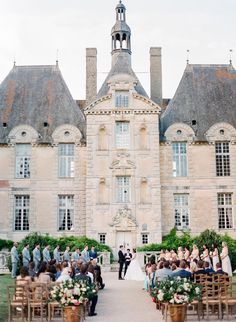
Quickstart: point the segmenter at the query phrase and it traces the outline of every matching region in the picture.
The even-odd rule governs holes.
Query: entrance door
[[[128,247],[131,251],[132,245],[132,238],[131,231],[119,231],[117,232],[116,233],[116,249],[118,253],[120,245],[122,245],[124,246],[124,250],[127,250]]]

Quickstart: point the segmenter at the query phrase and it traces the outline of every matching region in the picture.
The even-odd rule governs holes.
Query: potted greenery
[[[172,322],[182,322],[185,320],[187,305],[195,300],[201,300],[201,288],[193,283],[193,282],[185,278],[177,277],[175,278],[168,278],[158,283],[157,287],[155,288],[153,296],[155,297],[157,301],[168,304],[168,308]]]
[[[78,322],[83,321],[84,313],[84,305],[95,296],[97,292],[94,285],[90,284],[86,281],[82,280],[69,280],[59,283],[53,286],[50,292],[50,301],[56,301],[60,303],[64,310],[65,317],[67,322]]]

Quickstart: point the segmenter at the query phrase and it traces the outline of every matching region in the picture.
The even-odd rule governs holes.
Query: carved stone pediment
[[[112,162],[110,166],[110,169],[135,169],[136,167],[134,162],[128,159],[126,159],[130,156],[129,153],[118,153],[117,155],[117,159]]]
[[[137,223],[136,219],[132,215],[131,209],[129,209],[126,205],[126,207],[119,209],[117,213],[114,217],[110,226],[120,228],[125,230],[128,228],[135,228],[138,226]]]

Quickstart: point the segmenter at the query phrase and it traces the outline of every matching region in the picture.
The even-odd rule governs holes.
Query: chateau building
[[[112,48],[111,70],[97,93],[97,50],[89,47],[86,52],[86,101],[74,101],[63,79],[58,64],[54,66],[14,66],[0,86],[0,238],[19,240],[31,232],[48,233],[55,236],[68,235],[87,236],[109,245],[116,251],[120,244],[131,247],[158,242],[175,226],[180,230],[188,230],[195,235],[208,228],[236,237],[235,227],[236,205],[236,72],[231,63],[227,65],[187,65],[174,97],[169,101],[162,98],[162,80],[161,47],[150,48],[150,98],[146,93],[132,68],[131,61],[131,31],[126,22],[126,9],[121,0],[116,8],[116,22],[111,32]]]

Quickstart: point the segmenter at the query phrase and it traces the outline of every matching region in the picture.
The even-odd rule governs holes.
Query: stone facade
[[[174,97],[164,109],[162,105],[162,93],[161,48],[150,48],[151,86],[150,100],[131,67],[131,31],[126,23],[125,8],[121,1],[116,8],[116,22],[112,30],[112,68],[97,94],[96,48],[87,49],[86,107],[78,106],[67,89],[58,66],[15,66],[0,87],[0,238],[19,240],[31,232],[47,233],[57,236],[66,235],[87,236],[109,244],[115,252],[121,243],[127,248],[158,242],[175,226],[181,230],[190,230],[193,235],[210,228],[223,233],[227,232],[235,238],[236,179],[236,72],[232,65],[187,65],[182,79]]]

